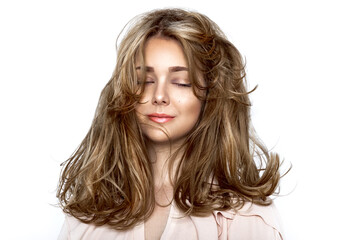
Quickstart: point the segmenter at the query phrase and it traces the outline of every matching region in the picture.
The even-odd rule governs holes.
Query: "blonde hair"
[[[154,185],[151,166],[140,124],[135,113],[135,106],[140,101],[143,85],[139,86],[139,80],[136,73],[135,56],[139,56],[144,66],[144,44],[151,36],[160,36],[176,40],[181,44],[188,64],[190,78],[195,95],[204,102],[201,115],[195,128],[188,136],[182,147],[183,153],[173,181],[174,193],[174,200],[179,208],[187,215],[205,216],[215,210],[240,209],[246,200],[257,204],[266,205],[272,203],[269,197],[276,190],[280,179],[278,155],[269,152],[257,138],[250,122],[250,103],[245,84],[245,75],[244,63],[239,52],[233,44],[229,42],[218,26],[207,17],[199,13],[176,9],[162,9],[143,14],[134,19],[118,47],[117,63],[112,77],[103,90],[91,128],[77,150],[64,164],[57,194],[64,212],[68,213],[84,222],[99,225],[107,224],[117,229],[127,229],[148,218],[154,209]],[[206,85],[201,84],[199,72]],[[199,94],[200,90],[206,91],[206,95]]]

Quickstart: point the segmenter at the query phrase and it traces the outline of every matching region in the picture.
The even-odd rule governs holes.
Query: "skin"
[[[162,38],[150,38],[145,47],[145,62],[147,69],[147,74],[145,91],[141,100],[142,104],[138,104],[136,108],[139,117],[144,124],[142,127],[143,132],[151,143],[155,145],[163,145],[168,146],[169,142],[169,138],[162,130],[168,133],[172,144],[178,145],[182,143],[187,135],[195,125],[199,117],[201,109],[202,103],[193,93],[188,77],[187,65],[182,48],[175,40],[170,40]],[[148,115],[154,113],[164,114],[174,117],[169,122],[158,124],[150,119]]]
[[[202,103],[194,94],[189,80],[186,59],[181,46],[177,41],[160,37],[152,37],[147,42],[145,46],[146,84],[141,103],[136,106],[137,115],[140,121],[142,130],[147,140],[149,155],[153,165],[155,188],[155,199],[157,203],[152,215],[145,223],[145,235],[146,239],[160,239],[162,233],[166,225],[173,193],[173,189],[170,183],[169,173],[167,171],[167,161],[171,154],[170,149],[170,140],[172,150],[181,145],[198,120],[201,111]],[[140,74],[140,64],[137,64],[138,74]],[[165,114],[166,118],[161,115],[155,114]]]

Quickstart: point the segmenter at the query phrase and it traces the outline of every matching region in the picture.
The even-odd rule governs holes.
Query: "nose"
[[[169,100],[168,92],[167,92],[166,88],[165,83],[158,83],[155,89],[154,90],[152,102],[155,105],[168,105],[170,101]]]

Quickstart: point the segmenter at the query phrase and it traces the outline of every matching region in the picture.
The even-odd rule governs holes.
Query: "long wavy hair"
[[[156,36],[174,39],[181,44],[188,64],[190,81],[195,95],[203,101],[203,108],[198,122],[181,147],[181,158],[172,180],[174,191],[173,199],[178,207],[187,215],[205,216],[216,210],[240,209],[246,201],[264,205],[272,203],[270,197],[277,190],[280,177],[279,168],[280,164],[278,155],[269,152],[256,136],[250,121],[250,109],[249,92],[246,88],[245,71],[245,64],[239,52],[212,20],[202,14],[178,9],[163,9],[149,12],[141,15],[132,20],[118,47],[117,63],[111,79],[106,85],[101,94],[95,116],[89,131],[79,147],[63,165],[57,194],[63,211],[84,222],[99,225],[107,224],[119,230],[128,229],[145,220],[151,215],[155,204],[153,173],[144,137],[134,109],[139,103],[144,87],[140,82],[136,73],[135,59],[138,58],[144,67],[144,45],[149,38]],[[170,163],[168,168],[174,168],[174,164]],[[200,82],[199,73],[205,85]]]

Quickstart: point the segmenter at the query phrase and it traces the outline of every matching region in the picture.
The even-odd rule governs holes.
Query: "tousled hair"
[[[276,191],[280,177],[279,169],[280,163],[278,154],[270,153],[257,138],[250,121],[250,109],[249,92],[246,88],[245,67],[242,57],[234,45],[230,43],[217,25],[207,17],[199,13],[176,9],[165,9],[148,12],[139,16],[129,24],[129,28],[118,47],[117,62],[113,75],[102,92],[91,128],[78,148],[64,164],[60,178],[57,196],[64,211],[84,222],[99,225],[107,224],[119,230],[128,229],[145,220],[151,215],[155,204],[153,175],[144,137],[134,107],[139,103],[144,86],[139,84],[139,77],[136,73],[135,58],[139,59],[144,67],[144,48],[147,40],[154,36],[174,39],[181,44],[188,64],[190,80],[192,84],[194,93],[203,103],[201,115],[195,128],[189,134],[181,148],[181,157],[173,180],[174,194],[173,198],[177,206],[187,215],[205,216],[216,210],[240,209],[246,201],[268,206],[271,202],[270,196]],[[173,168],[174,164],[170,161],[169,168]]]

